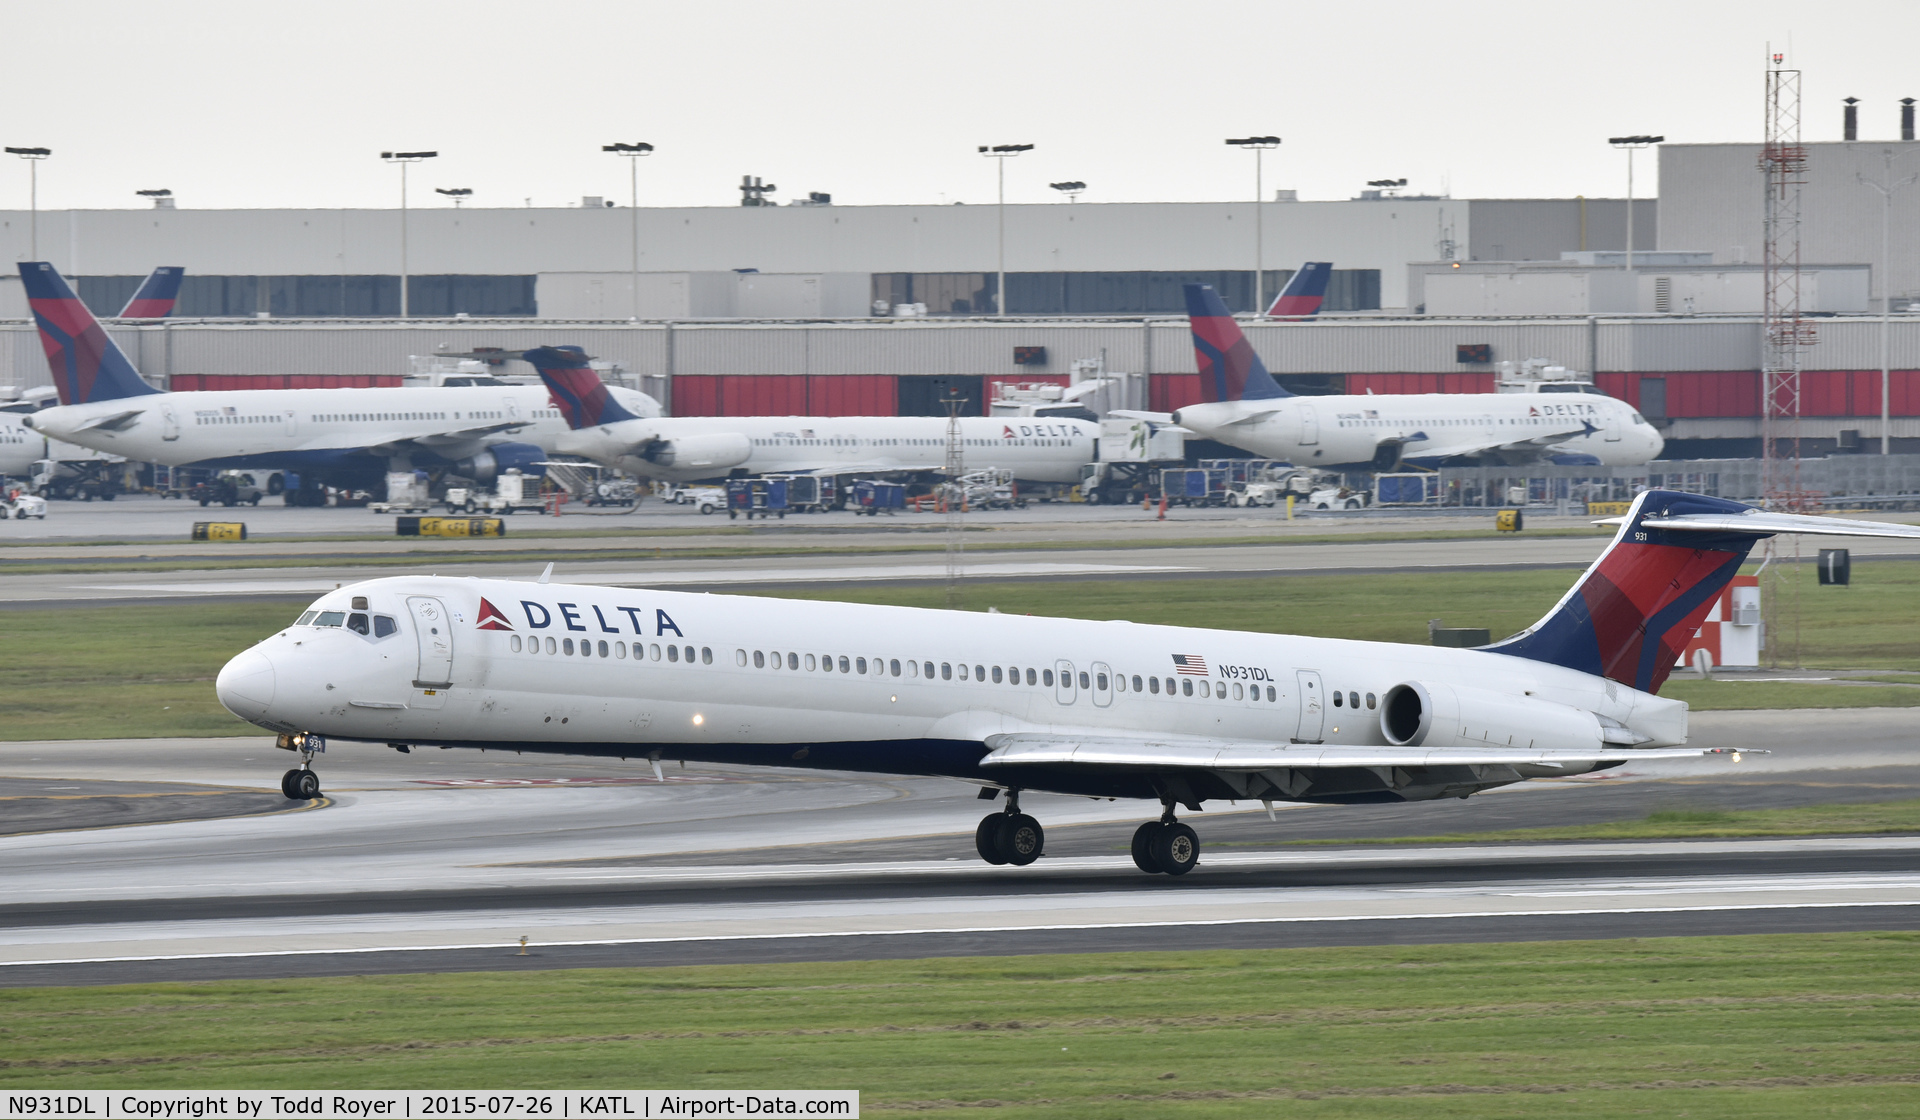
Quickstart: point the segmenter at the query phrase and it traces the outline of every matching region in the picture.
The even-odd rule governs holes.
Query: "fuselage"
[[[455,460],[501,442],[529,443],[550,452],[568,427],[542,385],[186,391],[59,406],[31,414],[32,429],[48,436],[132,459],[170,465],[251,468],[294,468],[324,465],[367,449],[413,446]],[[642,394],[623,391],[629,408],[658,408]]]
[[[1656,459],[1665,444],[1659,433],[1626,402],[1598,394],[1384,394],[1374,395],[1296,396],[1277,399],[1229,401],[1185,406],[1174,414],[1175,422],[1198,435],[1263,455],[1304,465],[1343,466],[1378,463],[1382,445],[1400,445],[1399,457],[1414,460],[1436,451],[1452,458],[1462,446],[1480,446],[1493,456],[1588,456],[1603,466],[1636,466]],[[1553,438],[1569,431],[1576,433],[1564,439]]]
[[[1381,706],[1393,687],[1410,679],[1500,692],[1522,703],[1543,701],[1595,713],[1655,744],[1684,742],[1685,707],[1578,671],[1483,651],[1108,622],[492,580],[394,577],[338,589],[318,599],[294,624],[235,658],[220,674],[217,689],[225,706],[263,728],[355,740],[811,766],[979,779],[988,735],[1050,729],[1200,736],[1263,742],[1374,746],[1386,743]],[[1108,796],[1154,796],[1140,778],[1061,769],[1023,774],[1023,787]]]
[[[934,417],[674,417],[623,421],[579,430],[562,439],[557,449],[646,477],[674,481],[721,477],[735,471],[751,474],[791,472],[882,472],[892,470],[939,470],[946,464],[948,419]],[[964,469],[1007,469],[1022,481],[1077,483],[1082,465],[1095,459],[1098,426],[1078,419],[968,417],[960,419]]]

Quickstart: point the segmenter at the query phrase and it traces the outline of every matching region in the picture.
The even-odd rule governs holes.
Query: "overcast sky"
[[[1911,63],[1920,17],[1915,0],[1858,0],[1845,6],[1776,0],[1627,0],[1581,5],[1524,0],[1347,3],[943,0],[937,4],[874,0],[679,0],[326,0],[3,0],[8,83],[0,143],[55,149],[39,170],[43,209],[137,206],[136,189],[171,187],[184,207],[392,207],[398,173],[378,160],[381,149],[437,149],[442,155],[412,172],[414,205],[444,205],[432,187],[472,187],[476,206],[577,205],[583,194],[628,199],[627,165],[599,145],[644,139],[659,150],[640,165],[642,205],[735,205],[743,173],[777,184],[779,200],[825,190],[842,204],[991,203],[995,171],[976,145],[1021,142],[1038,146],[1007,167],[1010,202],[1058,201],[1049,181],[1085,180],[1085,202],[1192,201],[1249,198],[1253,156],[1223,146],[1226,136],[1280,134],[1285,146],[1267,156],[1266,183],[1314,199],[1350,198],[1369,178],[1408,177],[1412,189],[1464,197],[1621,196],[1625,158],[1605,145],[1609,135],[1661,132],[1674,142],[1756,141],[1761,137],[1763,56],[1769,40],[1805,72],[1805,140],[1840,138],[1840,97],[1861,97],[1866,139],[1897,137],[1897,99],[1920,94],[1920,72]],[[0,164],[0,208],[26,208],[26,168],[11,158]],[[1653,194],[1653,159],[1640,159],[1637,194]]]

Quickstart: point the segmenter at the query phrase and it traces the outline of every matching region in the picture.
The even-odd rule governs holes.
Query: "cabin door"
[[[1298,406],[1301,423],[1301,434],[1299,442],[1303,445],[1314,445],[1318,443],[1319,426],[1316,412],[1312,404],[1301,402]]]
[[[1294,737],[1296,742],[1317,743],[1323,741],[1325,697],[1320,674],[1315,670],[1297,670],[1296,675],[1300,694],[1297,732]]]
[[[177,441],[180,436],[180,425],[177,417],[171,405],[163,403],[159,407],[162,423],[162,435],[163,441]]]
[[[451,686],[452,650],[451,618],[440,600],[432,597],[414,596],[407,599],[409,613],[415,630],[418,649],[418,669],[412,686],[418,690],[410,706],[423,708],[444,706],[445,691]]]

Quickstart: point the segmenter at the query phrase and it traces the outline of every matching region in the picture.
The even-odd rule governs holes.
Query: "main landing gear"
[[[1143,823],[1133,836],[1131,851],[1134,862],[1143,871],[1150,873],[1164,873],[1175,876],[1184,875],[1197,864],[1200,846],[1198,836],[1190,827],[1176,821],[1172,802],[1167,802],[1162,819]]]
[[[314,755],[326,752],[325,737],[311,733],[283,734],[276,739],[276,747],[299,752],[302,760],[299,766],[286,772],[281,779],[281,788],[284,796],[290,800],[311,801],[321,797],[321,788],[318,776],[311,768]]]
[[[1024,866],[1032,863],[1043,855],[1044,831],[1038,821],[1019,811],[1017,790],[1008,790],[1006,810],[983,817],[976,830],[976,847],[980,857],[990,864]]]

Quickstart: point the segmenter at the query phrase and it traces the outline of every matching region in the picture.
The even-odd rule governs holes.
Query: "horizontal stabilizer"
[[[1705,748],[1651,748],[1605,747],[1590,749],[1437,748],[1380,746],[1332,746],[1320,744],[1278,744],[1253,741],[1172,736],[1131,738],[1119,736],[1021,732],[989,736],[985,741],[991,752],[980,761],[982,766],[1036,765],[1141,768],[1196,768],[1213,770],[1254,771],[1277,768],[1420,767],[1456,765],[1577,765],[1662,758],[1698,757],[1715,752]]]
[[[1794,534],[1920,539],[1920,526],[1772,512],[1752,509],[1742,513],[1696,514],[1642,518],[1642,527],[1674,531],[1751,534],[1758,536]],[[1625,518],[1613,518],[1595,522],[1604,525],[1623,525]]]
[[[1111,410],[1105,415],[1117,418],[1148,421],[1161,424],[1173,424],[1173,417],[1168,413],[1139,410]]]

